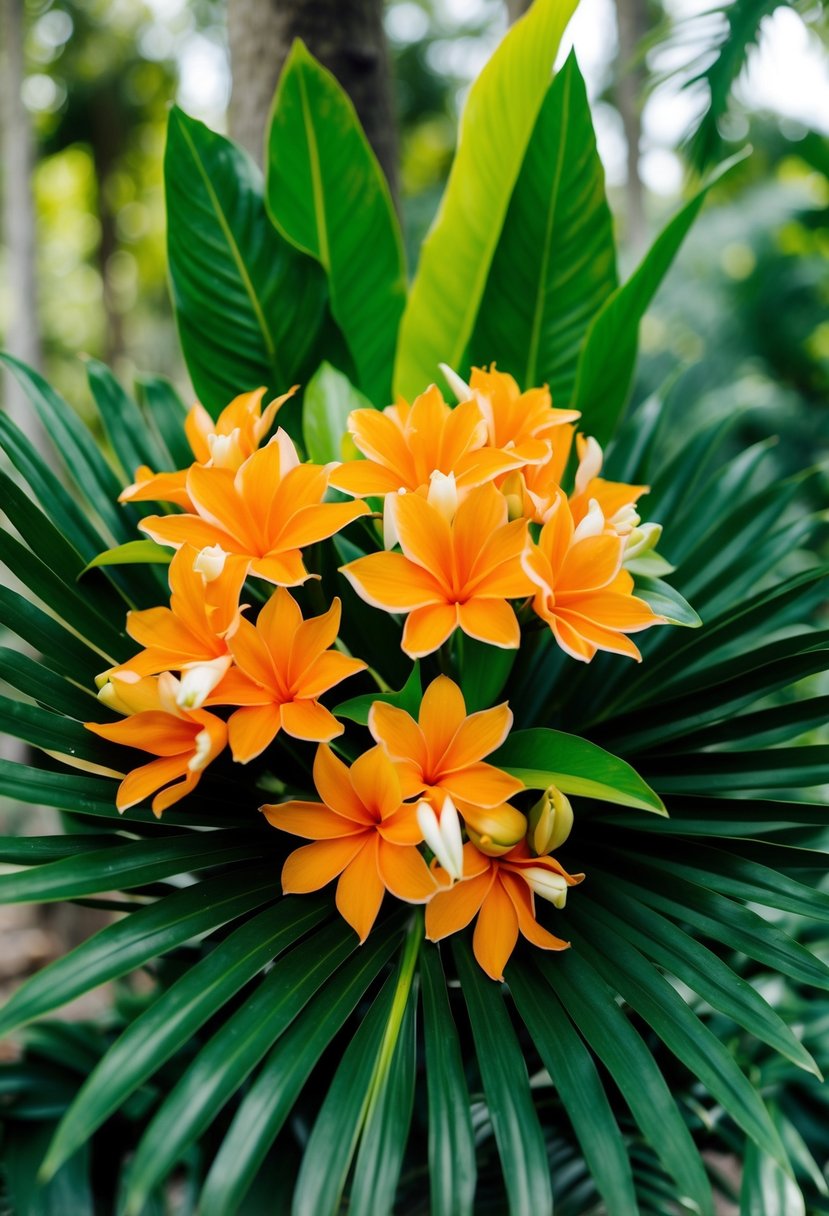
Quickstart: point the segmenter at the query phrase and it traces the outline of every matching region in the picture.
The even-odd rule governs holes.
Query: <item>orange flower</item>
[[[218,545],[225,553],[244,557],[251,574],[283,586],[299,585],[311,577],[303,564],[301,549],[332,535],[369,510],[363,502],[327,503],[323,501],[328,486],[329,468],[313,464],[300,464],[295,447],[285,432],[280,429],[270,443],[246,459],[235,473],[230,468],[207,468],[195,463],[186,474],[186,489],[194,511],[188,514],[146,517],[138,526],[159,543],[177,548],[188,543],[199,549]]]
[[[269,430],[280,407],[297,390],[295,386],[286,393],[272,401],[262,413],[261,403],[266,391],[264,387],[238,396],[222,411],[215,423],[201,404],[194,405],[185,419],[185,432],[197,463],[206,467],[221,467],[236,470],[256,449]],[[154,474],[146,465],[136,470],[135,481],[120,494],[119,501],[171,501],[188,511],[193,510],[186,488],[187,470]]]
[[[156,817],[195,788],[204,769],[225,747],[227,736],[226,724],[214,715],[201,710],[183,710],[178,703],[179,682],[172,674],[165,673],[156,678],[148,677],[132,683],[115,677],[102,691],[101,700],[129,716],[122,721],[108,724],[86,723],[86,728],[104,739],[153,754],[158,758],[129,772],[120,785],[116,797],[117,809],[123,811],[155,794],[151,805]]]
[[[201,554],[187,544],[174,555],[169,568],[169,581],[172,593],[169,607],[160,607],[127,613],[127,630],[131,637],[146,648],[108,674],[128,679],[157,674],[166,671],[181,671],[183,675],[178,694],[180,705],[185,708],[198,708],[229,668],[232,660],[227,641],[240,622],[239,597],[247,568],[244,562],[214,558],[210,551]]]
[[[529,521],[543,524],[556,501],[568,462],[576,428],[568,422],[548,430],[546,437],[551,446],[550,458],[535,465],[527,465],[519,471],[513,472],[497,483],[508,500],[510,517],[517,518],[523,515]]]
[[[424,693],[417,721],[402,709],[380,701],[373,702],[367,723],[371,734],[396,764],[405,798],[424,793],[438,810],[447,795],[461,807],[465,804],[480,808],[496,808],[523,788],[522,782],[482,760],[503,743],[512,725],[513,716],[506,703],[468,716],[461,689],[447,676],[438,676]]]
[[[423,903],[436,891],[436,883],[416,846],[422,839],[414,807],[403,803],[397,769],[380,747],[371,748],[347,768],[324,743],[318,749],[314,765],[314,779],[322,803],[297,801],[261,807],[268,821],[277,828],[316,841],[290,854],[281,873],[284,893],[304,893],[320,889],[339,875],[335,902],[341,914],[364,942],[374,922],[386,890],[405,902]]]
[[[487,427],[480,409],[474,400],[465,401],[453,409],[447,405],[437,387],[433,384],[410,405],[402,400],[384,410],[358,409],[349,414],[348,426],[357,447],[367,459],[344,463],[331,474],[330,485],[356,496],[384,495],[402,490],[416,491],[428,488],[433,473],[453,474],[461,491],[481,484],[519,465],[520,457],[486,448]]]
[[[299,606],[288,592],[280,587],[261,611],[255,626],[242,617],[228,644],[236,664],[209,697],[208,704],[242,705],[228,721],[228,736],[234,760],[245,763],[259,755],[282,729],[295,738],[313,741],[327,741],[344,732],[342,726],[317,698],[336,684],[366,667],[364,662],[328,649],[336,639],[342,609],[338,598],[324,615],[304,621]]]
[[[640,652],[626,635],[664,622],[645,601],[635,597],[632,577],[622,567],[626,541],[614,532],[605,530],[603,517],[597,507],[596,518],[585,517],[577,531],[566,496],[560,491],[557,503],[541,531],[538,543],[528,550],[524,558],[525,569],[538,587],[533,603],[534,612],[549,624],[559,646],[576,659],[589,662],[600,649],[641,659]]]
[[[586,517],[594,502],[598,504],[605,521],[606,528],[621,536],[628,536],[640,522],[634,506],[640,497],[650,491],[648,486],[611,482],[599,477],[603,461],[603,452],[597,441],[591,437],[580,435],[576,439],[579,464],[575,478],[575,486],[569,500],[571,513],[576,527]]]
[[[537,463],[549,458],[552,435],[562,424],[573,422],[580,417],[579,411],[554,409],[548,387],[532,388],[522,393],[513,377],[497,371],[493,363],[489,369],[472,368],[469,389],[486,419],[490,444],[497,449],[512,451],[527,463]]]
[[[372,605],[389,612],[408,614],[401,646],[410,657],[420,657],[438,649],[458,626],[472,638],[503,648],[518,648],[521,632],[509,599],[529,596],[535,590],[522,568],[521,557],[528,545],[527,524],[522,519],[509,524],[506,499],[490,483],[470,491],[450,521],[440,507],[413,493],[390,499],[386,509],[392,513],[402,553],[379,553],[362,557],[341,568],[360,596]]]
[[[494,980],[503,981],[503,970],[517,943],[519,932],[534,945],[546,950],[564,950],[570,944],[553,935],[536,922],[535,901],[536,893],[559,907],[564,906],[568,887],[582,881],[583,875],[570,876],[552,856],[532,857],[523,842],[507,854],[497,857],[486,856],[469,843],[464,846],[464,879],[451,888],[437,892],[427,906],[425,925],[427,939],[437,941],[465,928],[477,914],[472,949],[480,966]]]

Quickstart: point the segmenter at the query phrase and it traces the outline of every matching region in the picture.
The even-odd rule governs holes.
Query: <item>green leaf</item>
[[[373,704],[377,701],[388,703],[404,710],[413,717],[417,716],[422,697],[421,679],[419,662],[416,661],[410,675],[401,689],[395,692],[364,694],[342,703],[335,708],[334,713],[339,717],[345,718],[363,726],[367,725],[369,712]]]
[[[410,399],[434,380],[441,361],[459,370],[479,312],[493,258],[529,140],[552,76],[554,61],[563,32],[576,6],[576,0],[536,0],[526,15],[516,21],[470,89],[461,120],[456,154],[436,220],[422,245],[419,265],[402,321],[394,377],[394,392]]]
[[[169,565],[172,557],[172,551],[151,540],[145,539],[130,541],[100,553],[87,563],[80,575],[94,568],[113,565],[132,564],[145,564],[152,563]]]
[[[274,222],[291,243],[317,260],[326,272],[332,313],[343,334],[357,370],[359,387],[379,406],[390,400],[390,371],[406,287],[402,240],[387,183],[361,128],[352,103],[333,75],[320,65],[297,38],[282,69],[273,105],[267,143],[266,202]]]
[[[88,357],[86,364],[89,386],[101,415],[106,433],[128,482],[132,481],[138,467],[145,464],[156,470],[164,465],[164,453],[155,440],[138,406],[123,389],[107,367],[97,360]]]
[[[271,873],[246,868],[237,873],[210,878],[138,909],[127,917],[104,928],[86,941],[34,975],[16,991],[0,1011],[0,1035],[4,1036],[20,1025],[53,1010],[101,984],[135,969],[186,942],[242,915],[276,897]],[[88,853],[96,844],[88,836],[78,838]]]
[[[534,728],[512,733],[492,758],[492,762],[523,781],[529,789],[545,789],[553,783],[567,795],[578,795],[663,814],[667,813],[660,798],[627,763],[594,744],[580,737],[544,728]]]
[[[518,651],[488,645],[459,632],[456,634],[459,658],[459,679],[468,714],[491,707],[495,703],[502,692],[518,655]]]
[[[174,303],[183,351],[194,387],[204,405],[216,414],[238,394],[265,384],[272,395],[286,391],[304,372],[324,315],[324,282],[314,262],[300,254],[274,230],[265,210],[261,173],[243,150],[175,107],[170,112],[165,160],[165,188],[168,222],[168,254]]]
[[[452,1015],[439,947],[426,943],[420,957],[429,1120],[429,1170],[432,1216],[473,1216],[476,1180],[476,1160],[468,1090],[464,1074],[464,1065],[456,1026]]]
[[[281,952],[321,921],[329,910],[324,902],[307,898],[300,900],[283,900],[244,923],[172,984],[118,1038],[80,1090],[58,1128],[41,1171],[48,1178],[145,1081],[150,1077],[242,988]]]
[[[24,702],[0,696],[0,730],[31,745],[59,758],[66,758],[66,764],[72,764],[75,760],[99,765],[108,769],[112,751],[78,721]]]
[[[546,93],[527,148],[492,263],[465,364],[485,365],[497,358],[499,369],[513,374],[524,388],[548,382],[556,406],[566,407],[573,392],[579,349],[590,321],[617,285],[612,219],[605,195],[604,172],[597,150],[586,89],[573,52]]]
[[[486,1100],[502,1165],[511,1216],[523,1216],[531,1212],[539,1216],[551,1216],[553,1208],[549,1165],[543,1136],[532,1099],[525,1061],[507,1013],[500,985],[488,979],[474,958],[467,941],[457,936],[452,939],[454,958],[468,1011]]]
[[[614,1079],[642,1132],[679,1185],[679,1197],[688,1197],[705,1216],[713,1216],[713,1202],[709,1183],[696,1146],[649,1048],[644,1042],[617,1001],[615,991],[609,987],[580,952],[571,950],[554,958],[538,955],[536,965],[559,998],[576,1026]]]
[[[669,624],[697,628],[702,625],[702,620],[693,608],[674,587],[659,578],[636,576],[635,594],[648,603],[654,612],[666,618]]]
[[[780,1166],[775,1159],[760,1149],[750,1138],[746,1143],[743,1161],[742,1183],[740,1193],[740,1216],[806,1216],[806,1207],[803,1195],[797,1184]]]
[[[76,577],[83,565],[83,561],[75,547],[69,542],[50,517],[43,513],[37,506],[4,471],[0,469],[0,500],[4,514],[32,551],[45,556],[52,571],[57,577],[70,584]]]
[[[140,398],[152,420],[169,456],[169,463],[165,462],[164,468],[186,469],[194,457],[185,433],[186,409],[175,387],[163,377],[151,376],[140,376],[135,383]]]
[[[603,444],[611,437],[627,401],[636,360],[639,324],[700,210],[710,188],[742,158],[742,154],[726,162],[678,213],[660,234],[630,278],[613,292],[591,323],[580,352],[573,395],[570,405],[582,412],[582,426]]]
[[[303,1086],[323,1052],[351,1014],[398,944],[402,918],[397,916],[375,927],[366,943],[339,970],[307,1007],[301,1019],[294,1023],[276,1044],[244,1098],[211,1167],[200,1202],[200,1216],[221,1216],[237,1210],[285,1121],[289,1116]]]
[[[346,459],[345,443],[350,439],[347,429],[347,419],[352,410],[371,406],[371,402],[354,388],[348,378],[327,362],[323,362],[313,376],[306,389],[303,406],[303,437],[308,459],[316,463],[323,464]]]
[[[575,1131],[594,1182],[615,1216],[639,1216],[631,1169],[626,1148],[592,1057],[555,996],[537,974],[516,961],[509,965],[508,981],[518,1012],[525,1024],[557,1091]]]
[[[39,1165],[54,1128],[53,1122],[39,1120],[34,1123],[19,1123],[10,1119],[4,1126],[3,1163],[5,1185],[16,1216],[94,1216],[97,1205],[93,1193],[90,1172],[90,1146],[84,1145],[46,1186],[38,1182],[37,1173]]]
[[[63,624],[41,610],[27,598],[0,585],[0,625],[10,630],[36,650],[52,669],[92,688],[94,681],[94,675],[102,668],[102,655],[87,642],[68,630]]]

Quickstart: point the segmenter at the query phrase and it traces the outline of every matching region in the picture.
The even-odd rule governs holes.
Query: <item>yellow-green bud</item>
[[[509,521],[511,522],[524,516],[524,483],[521,474],[515,471],[507,476],[501,488],[507,503]]]
[[[572,830],[573,820],[573,811],[569,799],[556,786],[550,785],[529,812],[528,844],[532,852],[539,856],[546,855],[564,843]]]
[[[495,808],[485,809],[473,807],[464,807],[463,814],[468,835],[473,844],[482,852],[490,856],[498,856],[506,853],[516,846],[528,830],[526,817],[510,805],[505,803]]]

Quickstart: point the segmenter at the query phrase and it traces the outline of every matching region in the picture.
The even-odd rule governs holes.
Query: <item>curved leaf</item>
[[[347,377],[327,362],[323,362],[312,377],[305,392],[303,406],[303,438],[308,459],[316,463],[325,464],[334,461],[341,461],[346,458],[345,445],[350,442],[347,426],[348,416],[353,409],[371,407],[371,402],[355,389]]]

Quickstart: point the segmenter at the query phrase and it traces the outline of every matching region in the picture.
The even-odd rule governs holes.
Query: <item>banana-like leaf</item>
[[[347,429],[348,416],[353,409],[371,407],[371,402],[353,386],[347,377],[327,362],[323,362],[310,381],[305,392],[303,408],[303,438],[308,458],[315,463],[325,464],[345,459],[350,438]]]
[[[457,151],[436,220],[422,245],[419,263],[401,325],[394,377],[394,392],[411,398],[435,379],[441,361],[459,370],[478,316],[492,261],[529,140],[549,85],[560,40],[576,5],[576,0],[536,0],[525,16],[514,24],[472,86],[462,115]]]
[[[378,407],[390,401],[389,375],[406,288],[402,238],[387,183],[363,132],[352,103],[333,75],[315,60],[300,40],[296,40],[281,72],[273,106],[267,142],[266,198],[268,210],[279,230],[298,249],[316,259],[326,273],[332,313],[343,335],[357,371],[357,384]]]

